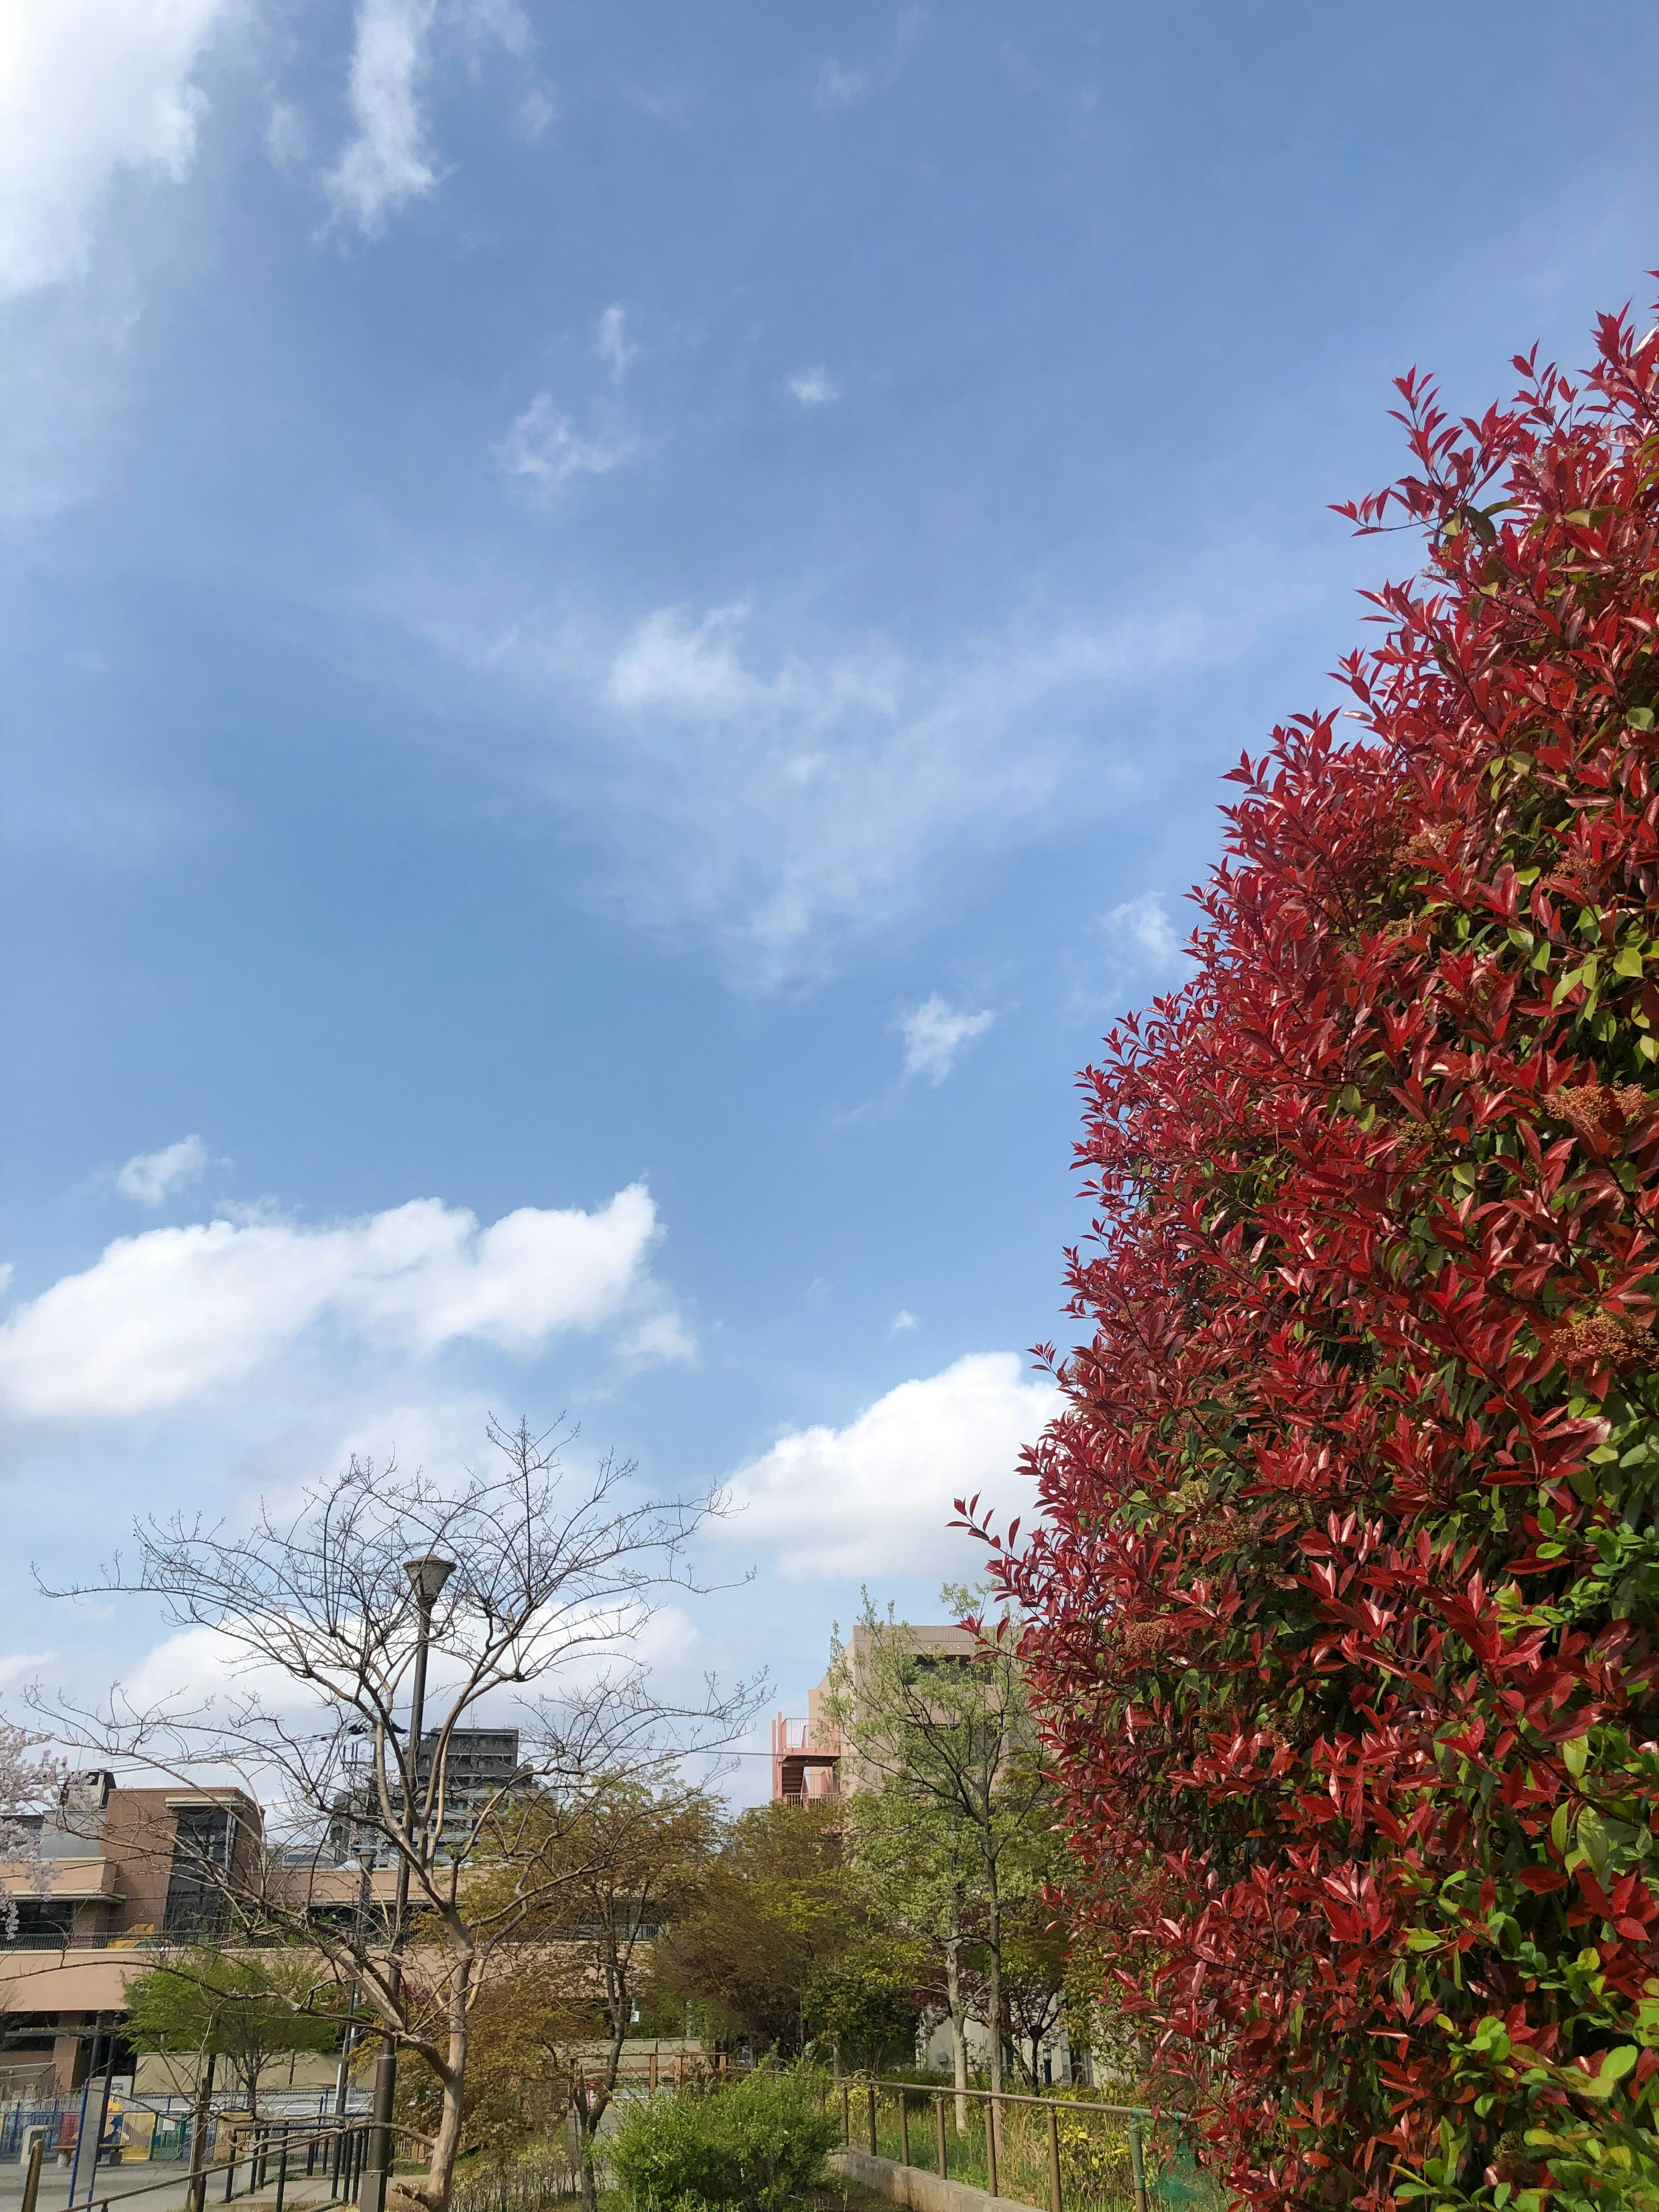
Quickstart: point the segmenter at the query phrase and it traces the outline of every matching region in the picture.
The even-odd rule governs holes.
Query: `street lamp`
[[[433,1553],[403,1562],[417,1607],[417,1630],[402,1814],[405,1844],[412,1842],[423,1729],[423,1709],[433,1610],[455,1564]],[[392,2121],[395,2100],[397,2055],[395,2043],[386,2035],[377,2057],[374,2083],[369,2142],[361,2199],[362,2212],[383,2212],[392,2163]],[[401,1959],[408,1901],[410,1860],[407,1848],[398,1853],[388,1978],[394,1999],[401,1991]]]

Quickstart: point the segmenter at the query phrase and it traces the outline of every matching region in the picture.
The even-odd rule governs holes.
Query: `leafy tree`
[[[337,1984],[320,1960],[305,1956],[231,1954],[210,1947],[194,1947],[128,1984],[124,2034],[136,2050],[225,2059],[248,2111],[258,2117],[260,2081],[272,2062],[290,2054],[325,2052],[337,2047],[343,2030]],[[198,2123],[205,2120],[206,2069],[198,2070]]]
[[[805,1993],[804,2012],[817,2037],[830,2042],[841,2060],[872,2071],[913,2062],[921,2012],[915,1996],[921,1960],[894,1937],[871,1935],[818,1966]]]
[[[844,1952],[858,1933],[860,1910],[844,1860],[841,1834],[842,1808],[834,1801],[814,1801],[800,1806],[775,1803],[745,1810],[729,1824],[718,1853],[704,1869],[696,1891],[655,1951],[651,1990],[658,2006],[712,2005],[757,2049],[799,2053],[809,2039],[808,1993],[824,1968]]]
[[[934,1839],[934,1851],[961,1852],[949,1863],[970,1869],[985,1968],[990,2087],[1000,2092],[1004,2086],[1004,1916],[1012,1886],[1022,1887],[1022,1841],[1048,1791],[1014,1640],[1005,1628],[988,1633],[971,1656],[921,1653],[907,1625],[878,1614],[867,1595],[854,1640],[834,1656],[826,1711],[842,1734],[842,1772],[854,1790],[876,1788],[915,1808]],[[971,1612],[976,1593],[948,1588],[945,1601],[961,1614]],[[953,1952],[959,1947],[960,1933],[945,1937]]]
[[[676,1786],[659,1789],[624,1775],[587,1801],[574,1819],[561,1812],[547,1815],[548,1837],[533,1867],[556,1902],[526,1923],[524,1936],[544,1951],[537,1967],[548,1990],[540,2007],[526,2012],[566,2081],[580,2134],[584,2196],[591,2212],[598,2203],[593,2147],[605,2112],[615,2095],[625,2042],[638,2019],[648,1981],[652,1952],[663,1930],[693,1899],[719,1840],[718,1809],[703,1791]],[[516,1865],[509,1876],[515,1887],[525,1877]],[[599,2045],[597,2063],[586,2047]]]
[[[1526,356],[1516,402],[1457,422],[1416,372],[1399,382],[1413,472],[1347,512],[1367,532],[1394,523],[1424,533],[1422,575],[1374,593],[1384,635],[1343,664],[1359,732],[1343,740],[1334,714],[1299,717],[1236,771],[1226,860],[1200,894],[1191,982],[1113,1033],[1085,1085],[1095,1246],[1069,1255],[1072,1306],[1086,1340],[1055,1369],[1068,1403],[1030,1457],[1044,1519],[999,1551],[1103,1947],[1119,1954],[1172,2097],[1202,2114],[1231,2188],[1259,2206],[1650,2206],[1658,2200],[1659,1827],[1659,1384],[1653,1330],[1659,1243],[1659,337],[1604,317],[1595,366],[1578,382]]]
[[[977,1893],[978,1859],[960,1812],[931,1794],[907,1789],[901,1775],[854,1790],[845,1801],[845,1816],[857,1890],[877,1923],[904,1939],[916,1958],[916,1981],[950,2027],[957,2132],[968,2126],[966,2025],[973,2006],[969,1970],[974,1899]]]

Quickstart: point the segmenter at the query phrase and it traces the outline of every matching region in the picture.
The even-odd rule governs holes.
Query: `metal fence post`
[[[288,2178],[289,2160],[289,2141],[288,2133],[285,2128],[282,2134],[278,2160],[278,2169],[274,2212],[283,2212]]]
[[[1147,2212],[1147,2194],[1145,2168],[1144,2143],[1141,2123],[1138,2117],[1130,2119],[1127,2130],[1134,2212]]]
[[[1050,2102],[1047,2113],[1047,2125],[1050,2212],[1064,2212],[1057,2110]]]
[[[934,2098],[938,2171],[941,2179],[948,2179],[948,2160],[945,2099],[943,2092],[936,2094]]]
[[[845,2145],[850,2148],[850,2086],[844,2081],[842,2086],[842,2140]]]
[[[875,2082],[872,2078],[868,2085],[868,2128],[870,2154],[873,2157],[878,2155],[878,2093]]]
[[[993,2093],[988,2093],[986,2105],[986,2132],[988,2186],[988,2193],[994,2197],[999,2195],[998,2152],[997,2137],[1000,2114],[998,2097]],[[1137,2212],[1146,2212],[1143,2204],[1137,2207]]]
[[[911,2164],[908,2125],[908,2097],[906,2090],[902,2086],[896,2092],[898,2112],[898,2122],[900,2145],[900,2162],[908,2167]]]
[[[31,2142],[21,2199],[21,2212],[35,2212],[45,2148],[45,2135],[38,2132]]]

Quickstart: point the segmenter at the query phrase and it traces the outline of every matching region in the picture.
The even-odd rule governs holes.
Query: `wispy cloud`
[[[601,357],[608,362],[619,382],[641,348],[628,339],[626,311],[620,304],[613,303],[605,309],[599,319],[597,334],[597,343]]]
[[[890,1338],[915,1330],[919,1325],[918,1316],[908,1309],[901,1309],[894,1316],[888,1331]]]
[[[813,94],[819,106],[829,111],[842,109],[891,86],[898,78],[924,33],[928,18],[925,8],[910,4],[900,12],[888,53],[878,61],[852,67],[832,58],[819,63]]]
[[[540,139],[557,119],[558,109],[555,97],[543,87],[533,85],[520,102],[516,113],[518,126],[532,140]]]
[[[1115,907],[1103,917],[1100,927],[1116,965],[1137,970],[1165,972],[1173,969],[1183,956],[1184,945],[1159,894],[1150,892]]]
[[[430,191],[438,179],[428,152],[418,88],[430,65],[429,42],[435,0],[358,0],[348,94],[356,133],[325,182],[337,211],[368,234],[380,229],[388,212]]]
[[[545,496],[554,494],[574,477],[583,474],[603,475],[623,465],[634,449],[630,440],[605,432],[589,437],[577,431],[568,416],[560,412],[549,392],[541,392],[512,424],[505,439],[495,452],[508,474],[527,481]]]
[[[802,405],[811,407],[830,404],[839,398],[839,388],[823,368],[817,366],[787,379],[787,388]]]
[[[293,103],[274,102],[269,111],[263,143],[268,158],[277,169],[289,172],[306,164],[310,150],[310,131],[301,112]]]
[[[969,1012],[952,1007],[937,994],[901,1015],[895,1023],[904,1045],[903,1075],[906,1081],[919,1078],[937,1087],[950,1074],[963,1048],[990,1029],[997,1016],[993,1009]]]
[[[449,586],[399,584],[384,605],[495,693],[497,719],[522,731],[516,771],[562,810],[580,809],[591,830],[594,890],[643,928],[712,940],[734,982],[765,991],[830,974],[851,943],[893,933],[938,896],[946,872],[1048,834],[1063,804],[1107,812],[1144,773],[1134,752],[1101,742],[1115,698],[1172,666],[1193,667],[1231,647],[1231,634],[1190,612],[1018,631],[924,659],[875,635],[812,647],[791,643],[775,617],[752,599],[657,607],[618,634],[599,618],[529,605],[507,584],[482,587],[472,578]],[[527,440],[514,454],[523,466],[542,450]],[[556,477],[565,452],[556,443],[547,465]]]
[[[125,1195],[145,1206],[157,1206],[169,1195],[199,1181],[205,1171],[210,1156],[202,1137],[191,1134],[155,1152],[131,1158],[114,1175],[115,1188]]]

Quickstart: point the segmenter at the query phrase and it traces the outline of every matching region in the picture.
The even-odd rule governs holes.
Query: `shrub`
[[[1120,1966],[1172,2101],[1200,2113],[1233,2189],[1258,2206],[1615,2207],[1658,2205],[1659,1701],[1653,1628],[1659,1595],[1659,339],[1610,316],[1582,383],[1524,357],[1517,402],[1457,423],[1415,373],[1400,383],[1414,473],[1349,513],[1366,530],[1396,517],[1426,535],[1425,575],[1376,594],[1384,635],[1343,665],[1361,734],[1344,740],[1334,714],[1299,718],[1237,771],[1227,860],[1200,895],[1194,981],[1115,1033],[1084,1085],[1096,1247],[1070,1255],[1071,1309],[1089,1337],[1056,1370],[1068,1403],[1030,1457],[1046,1516],[999,1551],[1088,1887],[1080,1908]]]
[[[825,2154],[840,2139],[839,2124],[822,2107],[815,2087],[803,2077],[766,2069],[708,2095],[683,2094],[637,2104],[623,2115],[610,2148],[615,2179],[639,2207],[666,2212],[681,2204],[740,2208],[740,2212],[781,2212],[826,2179]]]

